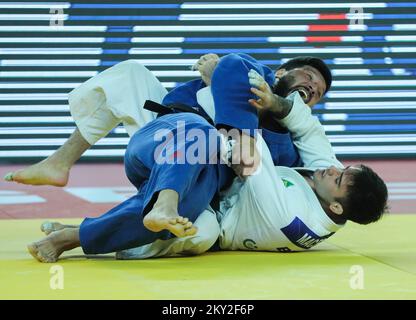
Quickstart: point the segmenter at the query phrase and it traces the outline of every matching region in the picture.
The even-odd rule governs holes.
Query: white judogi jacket
[[[310,248],[330,236],[342,226],[335,223],[329,218],[322,208],[314,192],[302,175],[292,168],[274,166],[271,156],[263,139],[259,138],[257,145],[262,151],[262,165],[258,173],[248,178],[243,182],[237,178],[230,190],[226,192],[220,205],[220,210],[217,214],[220,222],[220,248],[228,250],[297,251]],[[296,145],[306,168],[313,170],[331,166],[344,167],[336,158],[322,126],[317,118],[312,116],[310,108],[305,104],[297,92],[289,97],[294,103],[290,114],[282,120],[282,124],[286,126],[292,134]]]

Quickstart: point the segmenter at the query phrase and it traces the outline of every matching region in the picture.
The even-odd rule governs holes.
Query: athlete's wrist
[[[271,108],[269,109],[274,119],[279,120],[283,119],[284,118],[289,114],[292,109],[293,105],[293,103],[290,99],[283,98],[275,94],[273,96],[273,103]]]

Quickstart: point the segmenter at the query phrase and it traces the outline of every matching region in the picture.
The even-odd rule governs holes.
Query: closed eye
[[[346,170],[343,170],[340,176],[339,177],[338,179],[337,177],[338,183],[338,188],[340,187],[342,178],[345,172],[346,171],[348,170],[350,166],[349,166],[344,169]]]

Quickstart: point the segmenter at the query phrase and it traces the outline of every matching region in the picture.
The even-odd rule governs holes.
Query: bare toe
[[[191,222],[186,222],[188,223],[184,224],[185,229],[188,229],[192,227],[193,223]]]
[[[42,223],[40,228],[43,233],[45,233],[45,235],[48,235],[52,233],[53,232],[62,230],[68,228],[79,228],[79,225],[72,225],[62,224],[58,222],[54,222],[46,221]]]
[[[176,218],[176,222],[184,225],[188,223],[189,219],[181,216],[180,216]]]
[[[7,181],[13,181],[13,172],[11,172],[7,173],[4,177],[4,180]]]
[[[76,248],[79,244],[79,240],[76,238],[78,230],[76,229],[72,230],[66,228],[52,233],[46,237],[38,241],[32,243],[27,246],[29,253],[37,260],[41,262],[47,263],[51,263],[56,262],[61,254],[66,251]]]
[[[46,221],[41,224],[41,231],[47,235],[48,235],[52,232],[55,231],[54,227],[52,222]]]
[[[185,232],[184,236],[191,236],[196,234],[198,230],[198,228],[192,225],[191,228],[189,228],[185,229]]]
[[[38,256],[38,250],[37,246],[33,243],[27,246],[28,251],[34,258],[40,262],[42,262]]]
[[[178,223],[177,218],[170,218],[172,219],[168,219],[168,223],[174,225],[177,223]]]

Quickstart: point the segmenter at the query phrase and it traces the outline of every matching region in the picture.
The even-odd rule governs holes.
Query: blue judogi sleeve
[[[256,109],[249,104],[248,99],[256,99],[255,95],[250,91],[251,86],[248,79],[248,73],[250,69],[256,70],[266,81],[272,87],[275,77],[273,71],[266,66],[261,64],[251,57],[245,54],[230,54],[221,58],[213,74],[212,78],[211,89],[215,106],[215,122],[217,126],[226,126],[239,129],[250,129],[251,132],[258,128],[258,118]]]
[[[184,104],[191,107],[196,108],[202,108],[198,103],[196,94],[198,90],[202,89],[202,88],[206,87],[205,83],[200,79],[195,79],[197,80],[192,80],[182,84],[173,89],[166,95],[162,101],[162,105],[170,105],[178,103]]]
[[[223,125],[239,129],[250,129],[250,135],[259,127],[257,112],[256,109],[249,104],[248,100],[257,98],[250,90],[251,86],[249,83],[247,75],[250,69],[256,70],[272,88],[275,80],[275,74],[271,69],[263,65],[253,58],[245,54],[229,54],[221,59],[213,74],[212,81],[212,94],[214,99],[216,116],[215,121],[217,126]],[[275,132],[262,128],[263,138],[268,146],[275,165],[288,166],[288,167],[301,165],[300,157],[293,143],[289,133],[281,133]]]

